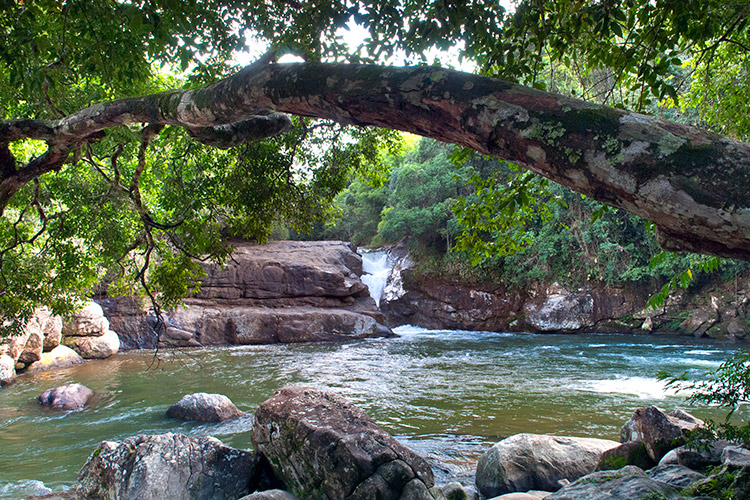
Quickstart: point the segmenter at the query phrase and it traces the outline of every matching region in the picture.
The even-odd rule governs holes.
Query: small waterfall
[[[364,283],[368,286],[371,296],[379,307],[381,297],[385,288],[391,269],[389,262],[387,251],[373,251],[371,252],[362,252],[363,266],[363,274],[361,278]]]

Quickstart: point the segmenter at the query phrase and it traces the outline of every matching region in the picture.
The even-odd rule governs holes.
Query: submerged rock
[[[166,414],[171,417],[186,420],[190,420],[208,422],[218,422],[239,417],[245,415],[232,402],[228,397],[220,394],[196,393],[184,396],[167,410]]]
[[[426,461],[401,444],[383,430],[363,411],[337,395],[323,390],[307,387],[284,387],[256,410],[252,437],[255,448],[268,459],[275,473],[286,485],[289,491],[303,498],[314,500],[369,500],[379,498],[419,500],[432,500],[436,498],[429,492],[434,486],[433,473]]]
[[[580,438],[527,434],[517,434],[499,442],[481,457],[477,466],[476,483],[477,487],[482,494],[488,497],[514,492],[524,492],[530,490],[557,490],[567,481],[572,481],[595,470],[601,456],[605,451],[618,446],[616,441],[588,438]]]
[[[79,473],[76,488],[79,500],[99,500],[105,498],[115,498],[119,500],[234,500],[256,490],[263,480],[263,462],[256,454],[228,447],[213,437],[192,437],[170,433],[162,435],[143,435],[128,438],[120,442],[103,442],[91,455]]]
[[[55,409],[70,410],[83,408],[93,395],[93,391],[84,385],[75,383],[77,384],[69,384],[44,391],[38,398],[41,405]]]

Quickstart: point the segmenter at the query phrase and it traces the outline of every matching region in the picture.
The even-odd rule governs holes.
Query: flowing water
[[[380,300],[386,285],[391,269],[389,262],[387,251],[366,251],[361,253],[362,257],[363,272],[361,279],[368,287],[371,295],[379,307]]]
[[[659,370],[698,376],[715,367],[732,352],[732,346],[674,337],[619,335],[543,335],[453,331],[430,331],[402,326],[399,338],[332,343],[230,347],[160,354],[157,362],[153,352],[129,352],[104,360],[18,378],[16,383],[0,391],[0,498],[23,498],[28,494],[72,486],[78,470],[101,440],[115,440],[141,433],[180,432],[195,436],[212,435],[235,447],[250,448],[250,417],[221,424],[187,423],[165,417],[165,410],[184,394],[203,391],[227,394],[242,411],[252,412],[277,389],[286,384],[305,384],[328,388],[360,405],[382,426],[433,463],[439,483],[455,477],[469,484],[478,456],[499,438],[521,432],[598,437],[618,439],[619,429],[637,407],[654,404],[664,408],[685,407],[682,397],[666,392],[655,377]],[[35,398],[45,389],[72,382],[83,383],[97,392],[96,400],[82,411],[50,412],[39,406]],[[697,416],[719,416],[714,409],[692,409]],[[748,408],[742,408],[738,417],[748,419]]]

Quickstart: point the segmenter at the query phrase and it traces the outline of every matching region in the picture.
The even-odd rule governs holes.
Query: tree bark
[[[178,125],[194,130],[233,124],[269,111],[334,120],[346,124],[375,126],[401,130],[468,147],[516,163],[579,192],[654,221],[663,247],[669,250],[698,252],[750,260],[750,145],[709,132],[631,112],[609,108],[489,78],[433,67],[393,67],[315,63],[252,65],[230,77],[200,90],[180,91],[98,104],[58,121],[11,120],[0,123],[0,143],[30,137],[57,142],[76,141],[116,125],[145,122]],[[239,142],[235,132],[243,127],[233,127],[231,145]]]

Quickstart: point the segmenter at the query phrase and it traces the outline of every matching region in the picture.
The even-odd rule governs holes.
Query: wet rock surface
[[[62,386],[46,390],[38,398],[41,405],[55,409],[66,410],[71,410],[83,408],[93,395],[93,391],[84,385],[78,384],[69,384]]]

